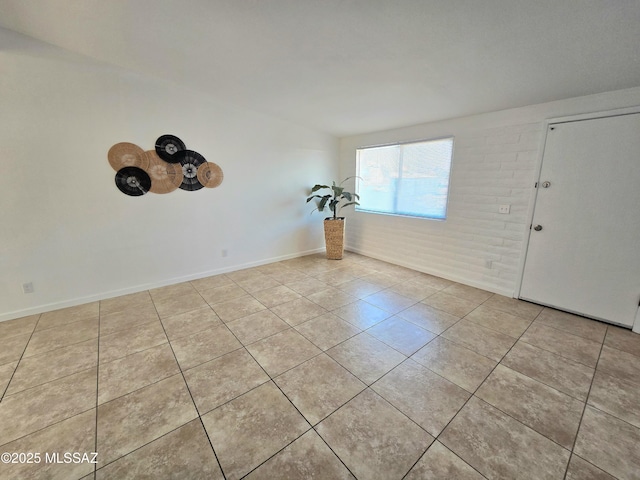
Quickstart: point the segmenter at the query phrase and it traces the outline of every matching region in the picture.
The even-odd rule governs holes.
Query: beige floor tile
[[[279,285],[274,287],[263,289],[252,294],[259,302],[269,308],[275,307],[277,305],[291,301],[301,297],[302,296],[284,285]]]
[[[432,435],[436,437],[462,407],[469,398],[470,393],[410,359],[408,359],[370,386],[373,390]]]
[[[361,329],[331,313],[327,313],[301,324],[297,325],[295,329],[323,351],[327,350],[355,335],[359,333]]]
[[[473,322],[496,331],[516,338],[520,337],[531,324],[531,320],[526,319],[481,305],[464,317],[465,320]]]
[[[207,290],[235,283],[227,276],[222,274],[190,281],[191,285],[199,292],[201,293]]]
[[[97,442],[100,466],[104,466],[124,455],[166,434],[197,417],[197,412],[182,376],[178,374],[98,406],[97,421]]]
[[[270,310],[290,325],[294,326],[321,315],[327,312],[327,310],[305,298],[300,298],[295,300],[272,307]]]
[[[213,305],[244,297],[248,295],[247,291],[234,283],[229,284],[202,291],[201,295],[209,305]]]
[[[510,368],[584,402],[587,397],[595,371],[594,369],[521,341],[519,340],[500,363]]]
[[[633,355],[640,356],[640,335],[629,330],[609,325],[607,331],[605,340],[605,344],[609,347],[624,351]]]
[[[573,452],[606,472],[621,479],[630,479],[637,478],[640,470],[640,429],[633,426],[606,413],[587,405]]]
[[[97,368],[93,368],[5,397],[0,404],[0,446],[4,444],[93,408],[96,404],[96,394]]]
[[[433,288],[437,290],[442,290],[454,284],[455,282],[428,274],[422,273],[421,274],[411,279],[410,282],[429,287]]]
[[[178,428],[135,451],[97,471],[96,480],[105,480],[116,479],[120,480],[149,479],[161,479],[222,480],[223,477],[200,420],[196,419]]]
[[[476,392],[475,395],[550,439],[570,450],[573,445],[584,407],[584,403],[528,377],[499,364],[492,373]]]
[[[480,289],[458,283],[455,283],[442,290],[442,292],[451,295],[479,304],[487,300],[494,295],[493,293]]]
[[[282,480],[319,479],[355,480],[347,469],[321,439],[315,431],[310,430],[247,476],[246,480],[271,480],[275,479]]]
[[[154,302],[155,303],[159,301],[165,300],[172,297],[180,297],[192,295],[196,292],[195,288],[191,284],[190,282],[185,282],[148,290]]]
[[[565,479],[568,480],[615,480],[615,478],[591,464],[575,454],[573,454],[571,458]]]
[[[40,315],[31,315],[33,316],[24,317],[12,320],[0,322],[0,338],[5,339],[10,337],[30,334],[34,331]]]
[[[387,345],[364,332],[363,332],[327,351],[327,354],[366,384],[368,385],[374,382],[407,358],[405,356]]]
[[[252,294],[262,290],[278,286],[281,284],[273,278],[263,274],[260,275],[262,276],[258,276],[244,280],[237,280],[236,282],[244,289],[248,292]]]
[[[400,282],[395,276],[385,273],[379,272],[375,272],[364,276],[360,279],[380,287],[384,289],[388,288]]]
[[[422,301],[422,303],[426,304],[455,316],[459,317],[463,317],[469,313],[481,303],[479,302],[472,301],[448,294],[441,291],[433,295]]]
[[[255,279],[262,279],[267,276],[263,273],[257,268],[249,268],[235,271],[224,274],[235,282],[245,281]]]
[[[310,426],[272,382],[268,382],[240,397],[210,412],[202,417],[203,422],[227,479],[232,480],[242,477],[308,430]]]
[[[260,366],[245,349],[239,349],[207,362],[184,372],[185,378],[199,412],[202,415],[268,381],[269,377]]]
[[[221,325],[223,324],[220,319],[210,307],[205,307],[199,309],[168,317],[161,319],[166,335],[170,341]]]
[[[148,305],[153,303],[150,295],[148,291],[136,292],[138,293],[129,294],[99,301],[100,315],[107,315],[111,313],[127,310],[131,308],[135,308],[141,305]]]
[[[91,319],[83,320],[35,332],[32,336],[24,353],[24,358],[28,357],[38,355],[55,349],[89,340],[98,337],[99,321],[97,317]]]
[[[356,297],[347,294],[335,288],[331,287],[306,296],[308,299],[328,310],[333,310],[353,302],[356,301]]]
[[[390,317],[392,314],[373,305],[362,300],[359,300],[339,308],[332,311],[332,313],[361,329],[366,329]]]
[[[633,425],[640,428],[640,383],[635,383],[605,374],[597,370],[595,375],[589,396],[588,403],[593,406]]]
[[[276,334],[254,343],[246,347],[251,354],[272,378],[284,372],[321,353],[321,351],[302,335],[293,329],[289,329]]]
[[[371,390],[368,388],[318,425],[317,431],[357,478],[380,479],[402,478],[409,470],[433,441],[432,437]]]
[[[99,361],[101,364],[115,360],[126,356],[168,342],[161,321],[157,320],[152,322],[131,328],[118,331],[108,335],[100,336],[99,345]]]
[[[179,373],[179,368],[169,343],[165,343],[127,356],[110,362],[101,364],[99,369],[98,380],[98,403],[101,404],[114,399],[171,376]]]
[[[172,341],[171,344],[179,364],[183,371],[184,370],[191,368],[242,347],[242,345],[225,325],[221,325]]]
[[[460,318],[443,311],[422,303],[418,303],[398,313],[398,316],[429,331],[439,335],[454,324],[458,322]]]
[[[410,322],[408,322],[397,316],[394,316],[375,325],[367,330],[367,333],[397,350],[406,356],[410,356],[437,336],[433,333],[425,330]]]
[[[384,289],[382,286],[372,283],[366,281],[360,278],[344,283],[340,284],[340,290],[347,294],[348,294],[359,299],[362,299],[370,295],[378,292]]]
[[[187,293],[176,296],[163,297],[158,299],[154,299],[154,304],[160,317],[162,318],[175,315],[193,310],[206,307],[208,305],[201,295],[191,287],[192,293]]]
[[[304,296],[307,296],[321,291],[329,288],[329,285],[314,278],[309,277],[302,280],[298,280],[288,281],[284,284],[291,289]]]
[[[541,324],[536,321],[528,329],[521,338],[522,341],[570,359],[587,366],[594,368],[597,362],[601,347],[600,343],[581,337]]]
[[[305,417],[311,425],[315,425],[367,387],[354,376],[325,354],[313,358],[275,378],[275,382],[290,400]]]
[[[40,454],[40,461],[35,463],[9,464],[0,463],[0,478],[7,479],[34,479],[38,478],[55,479],[76,479],[92,473],[95,465],[91,463],[64,463],[65,453],[87,453],[89,461],[94,457],[90,454],[95,451],[96,408],[61,421],[6,445],[2,447],[2,452],[35,453]],[[61,462],[57,463],[47,459],[47,455],[56,458],[60,458]]]
[[[543,307],[535,304],[513,298],[495,294],[483,303],[485,306],[531,320],[535,319],[543,309]]]
[[[438,292],[439,290],[434,288],[411,282],[404,282],[392,286],[388,288],[388,291],[393,292],[413,300],[419,302]]]
[[[246,345],[272,335],[286,329],[291,328],[289,324],[285,322],[275,314],[269,310],[263,310],[227,323],[228,327],[242,344]]]
[[[339,287],[340,285],[357,279],[357,277],[353,275],[348,271],[350,270],[346,267],[344,268],[340,268],[334,269],[328,272],[324,272],[313,276],[319,280],[335,287]]]
[[[458,344],[499,362],[517,340],[509,336],[481,326],[473,322],[462,320],[443,332],[442,336]]]
[[[5,394],[11,395],[20,391],[55,380],[96,366],[98,362],[98,338],[54,350],[35,356],[22,359]]]
[[[152,303],[146,303],[124,311],[111,313],[100,317],[100,335],[107,335],[117,331],[152,322],[159,319],[159,317]]]
[[[6,338],[0,337],[0,366],[9,363],[13,363],[17,361],[21,358],[30,339],[31,334],[24,334]]]
[[[0,365],[0,400],[1,400],[6,388],[15,372],[18,362],[18,361]]]
[[[308,279],[312,277],[301,271],[296,270],[292,268],[286,268],[281,271],[268,273],[267,274],[268,276],[283,284],[288,284],[293,282],[300,281]]]
[[[615,349],[609,347],[604,345],[597,366],[597,370],[619,378],[621,379],[640,384],[640,357]]]
[[[44,313],[41,315],[36,328],[37,331],[77,322],[83,320],[94,320],[98,318],[99,314],[99,302],[94,302],[86,304],[71,307]]]
[[[438,337],[414,354],[411,358],[459,386],[470,392],[474,392],[496,366],[497,362],[459,345],[442,337]]]
[[[373,294],[366,297],[362,300],[390,313],[395,314],[417,303],[417,301],[399,294],[387,289]]]
[[[608,326],[604,323],[549,308],[544,308],[540,314],[536,319],[536,322],[555,328],[601,343],[603,342]]]
[[[215,312],[220,318],[225,323],[233,321],[246,316],[266,309],[266,307],[254,298],[251,296],[247,295],[242,297],[212,305]]]
[[[559,479],[563,478],[569,459],[570,452],[547,438],[479,399],[473,396],[439,437],[439,441],[487,478],[516,479],[528,480]]]
[[[458,480],[481,480],[485,478],[470,466],[458,457],[438,441],[435,441],[426,452],[405,478],[405,480],[441,480],[445,479]]]

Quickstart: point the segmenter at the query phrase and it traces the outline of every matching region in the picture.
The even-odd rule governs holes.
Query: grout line
[[[38,324],[42,315],[43,314],[39,314],[38,318],[28,339],[19,358],[17,360],[16,366],[6,386],[3,390],[0,396],[0,402],[4,400],[6,394],[18,368],[23,358],[29,344],[34,334]],[[13,362],[6,362],[8,363],[14,363]]]

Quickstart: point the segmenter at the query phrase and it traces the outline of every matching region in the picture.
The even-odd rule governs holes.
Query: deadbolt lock
[[[540,225],[536,225],[534,228],[535,231],[540,231],[544,228]]]
[[[551,184],[551,182],[547,181],[543,181],[545,182],[541,182],[543,183],[541,184],[543,188],[549,188]]]

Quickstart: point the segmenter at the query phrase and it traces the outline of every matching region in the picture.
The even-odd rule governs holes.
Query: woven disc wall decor
[[[188,191],[194,191],[202,188],[205,186],[198,180],[197,171],[200,166],[206,163],[206,159],[202,155],[197,152],[189,150],[184,150],[175,154],[179,157],[180,164],[182,167],[183,180],[179,188]]]
[[[148,174],[143,170],[137,167],[125,167],[117,171],[115,178],[115,182],[118,189],[127,195],[132,196],[140,196],[146,194],[149,190],[151,186],[151,180]]]
[[[173,135],[161,135],[156,141],[154,150],[145,151],[133,143],[123,142],[113,145],[108,152],[108,161],[116,173],[115,182],[119,190],[130,196],[140,196],[150,192],[160,194],[165,194],[179,189],[189,191],[195,191],[204,188],[217,188],[222,182],[224,177],[222,169],[215,163],[206,161],[205,157],[193,150],[188,150],[180,138]]]
[[[151,179],[151,187],[149,191],[153,193],[162,194],[169,193],[179,188],[183,180],[183,176],[182,169],[180,164],[168,163],[161,159],[157,154],[155,150],[150,150],[142,153],[148,160],[149,167],[146,170]]]
[[[132,143],[122,142],[114,145],[109,149],[108,158],[109,163],[116,172],[124,167],[133,166],[145,169],[148,165],[148,161],[143,154],[144,153],[143,149]]]
[[[206,162],[199,167],[198,168],[197,175],[199,182],[208,188],[215,188],[219,186],[222,182],[224,176],[222,170],[216,163],[210,162]]]
[[[162,135],[156,140],[155,149],[160,158],[170,163],[179,163],[179,158],[175,156],[177,153],[186,149],[186,146],[182,140],[173,135]]]

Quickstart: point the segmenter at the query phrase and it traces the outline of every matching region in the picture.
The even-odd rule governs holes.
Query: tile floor
[[[0,478],[125,479],[129,478],[372,479],[640,479],[640,337],[622,329],[511,299],[355,254],[347,254],[341,262],[314,255],[0,323],[0,452],[40,452],[41,464],[0,464]],[[46,452],[99,452],[97,463],[44,463]]]

